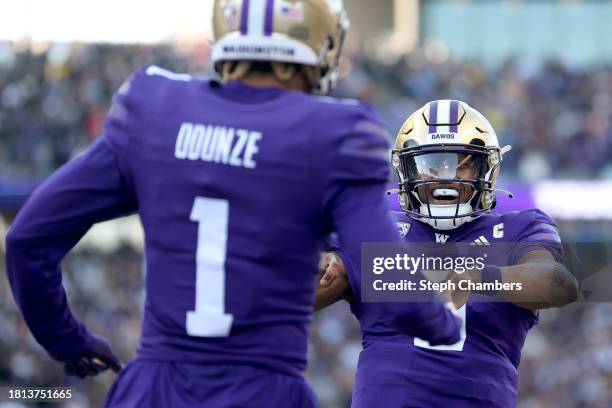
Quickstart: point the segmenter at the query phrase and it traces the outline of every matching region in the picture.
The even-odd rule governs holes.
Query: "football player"
[[[53,358],[65,363],[66,373],[81,376],[94,375],[108,368],[119,370],[121,365],[105,340],[92,334],[71,314],[61,282],[60,262],[92,224],[134,212],[140,213],[146,241],[146,300],[141,340],[137,356],[121,373],[109,395],[106,405],[128,407],[312,407],[315,400],[303,377],[315,286],[314,272],[325,236],[335,230],[344,241],[350,257],[358,263],[360,242],[397,240],[384,195],[388,146],[386,132],[373,112],[359,103],[318,97],[332,88],[347,20],[341,2],[320,0],[215,0],[214,29],[217,39],[211,58],[222,80],[198,79],[151,66],[134,73],[116,94],[102,134],[86,152],[61,168],[36,190],[19,213],[7,236],[7,266],[13,293],[34,336]],[[451,343],[459,339],[460,321],[438,301],[416,307],[384,307],[387,313],[416,333],[435,343]]]
[[[555,223],[545,214],[536,209],[492,215],[495,202],[496,183],[503,155],[510,147],[500,148],[495,131],[487,119],[465,103],[448,99],[429,103],[410,116],[400,130],[392,157],[392,164],[399,178],[398,194],[401,212],[393,212],[401,236],[409,243],[437,243],[441,246],[464,243],[471,253],[488,253],[487,265],[480,269],[474,268],[462,274],[452,274],[448,281],[458,285],[450,294],[464,320],[461,340],[450,346],[434,346],[422,339],[401,333],[369,303],[359,301],[359,294],[355,292],[351,310],[360,321],[364,347],[359,359],[353,395],[353,407],[429,407],[515,407],[517,399],[518,367],[522,348],[528,331],[538,322],[538,309],[564,306],[577,298],[577,283],[572,274],[563,266],[561,241]],[[322,307],[333,302],[352,290],[344,272],[351,264],[343,258],[341,237],[333,255],[326,254],[323,268],[327,268],[318,293],[317,305]],[[478,288],[497,282],[515,285],[513,290],[470,291],[467,282]]]

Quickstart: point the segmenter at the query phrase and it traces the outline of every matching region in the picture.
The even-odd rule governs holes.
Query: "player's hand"
[[[354,298],[350,285],[346,269],[340,257],[332,252],[325,252],[322,255],[319,267],[319,273],[317,277],[318,285],[316,293],[315,306],[315,311],[322,309],[342,299],[352,303]]]
[[[458,278],[459,275],[453,271],[443,270],[423,270],[422,273],[428,281],[435,283],[446,283],[450,284],[454,283],[456,288],[458,287],[457,282],[462,278]],[[461,308],[467,301],[469,293],[466,294],[460,291],[454,290],[450,288],[440,293],[440,297],[447,302],[446,306],[454,312]]]
[[[454,306],[458,309],[466,304],[471,294],[470,290],[459,290],[459,282],[464,281],[469,281],[473,283],[477,283],[481,282],[481,275],[479,270],[473,269],[475,270],[468,270],[461,274],[456,273],[452,273],[450,281],[454,283],[457,289],[452,291],[450,294],[451,300]]]
[[[324,288],[330,287],[335,280],[338,279],[346,278],[346,273],[342,262],[334,252],[324,252],[321,257],[319,267],[320,271],[319,280],[319,287]],[[348,286],[348,280],[346,279],[346,282]]]
[[[92,335],[90,344],[88,344],[87,350],[84,355],[78,358],[65,362],[64,369],[66,375],[82,378],[89,376],[94,376],[109,369],[118,372],[123,368],[118,358],[113,352],[109,343],[105,338],[96,335]]]

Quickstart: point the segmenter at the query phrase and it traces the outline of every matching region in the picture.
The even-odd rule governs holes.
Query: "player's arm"
[[[335,153],[329,165],[330,184],[325,202],[326,213],[330,221],[330,230],[336,232],[348,262],[347,269],[349,281],[357,302],[360,301],[360,280],[361,242],[401,242],[396,227],[390,217],[388,203],[385,193],[387,177],[389,172],[388,153],[388,139],[386,133],[378,121],[365,111],[351,122],[357,124],[342,137],[334,140],[339,144],[329,150]],[[441,300],[431,297],[430,301],[405,303],[391,302],[370,303],[367,307],[378,307],[398,329],[408,334],[426,339],[433,344],[452,344],[460,339],[460,320],[449,310]]]
[[[371,184],[347,187],[340,195],[343,199],[337,204],[335,212],[336,230],[345,255],[347,275],[357,302],[360,302],[360,280],[361,242],[401,242],[397,230],[389,215],[388,201],[385,196],[385,185]],[[368,302],[367,307],[379,309],[397,328],[408,335],[425,339],[433,345],[452,344],[459,340],[461,323],[454,313],[446,307],[444,302],[432,293],[427,294],[431,297],[417,302]],[[413,279],[418,280],[420,274],[414,274]]]
[[[119,129],[126,130],[127,126],[114,118],[112,111],[105,127],[105,134],[96,140],[86,152],[70,161],[51,176],[32,194],[18,214],[10,228],[6,240],[6,260],[8,277],[13,294],[27,324],[36,339],[54,359],[64,362],[67,373],[81,376],[94,375],[106,368],[120,369],[120,365],[105,340],[91,334],[71,313],[62,283],[61,260],[93,224],[133,212],[137,209],[136,201],[126,177],[121,169],[119,153],[123,139]],[[125,117],[123,110],[120,117]]]
[[[320,280],[316,295],[315,310],[319,310],[324,308],[343,299],[351,303],[355,302],[355,297],[352,291],[348,278],[347,270],[340,251],[337,253],[329,252],[325,255],[333,255],[333,260],[326,264],[319,275]],[[428,319],[424,319],[418,324],[425,324],[426,327],[413,326],[414,322],[410,325],[409,329],[412,335],[418,337],[424,334],[418,334],[427,331],[435,330],[434,327],[440,323],[437,322],[439,317],[433,314]],[[434,344],[444,344],[439,340],[434,340]],[[410,324],[404,320],[403,325]],[[380,307],[380,304],[371,304]]]
[[[500,271],[503,282],[508,283],[521,283],[521,290],[502,291],[498,294],[499,298],[534,311],[540,309],[562,307],[575,301],[578,295],[578,283],[573,274],[562,264],[563,258],[563,250],[559,233],[556,224],[545,214],[538,210],[529,210],[530,220],[523,234],[518,240],[511,256],[513,260],[510,266],[502,267]]]
[[[493,267],[488,267],[482,272],[472,271],[470,279],[477,282],[500,280],[504,283],[515,284],[513,290],[503,290],[493,294],[496,299],[501,299],[531,310],[562,307],[575,301],[578,295],[578,284],[576,278],[562,263],[563,255],[561,240],[556,226],[550,218],[540,211],[532,211],[525,233],[520,237],[511,254],[511,265],[499,268]],[[519,291],[516,284],[520,284]]]
[[[575,301],[578,295],[578,287],[577,280],[565,266],[556,260],[553,254],[545,249],[530,251],[521,256],[517,264],[500,268],[494,267],[489,267],[493,272],[487,271],[483,273],[479,271],[472,271],[466,276],[454,275],[453,279],[457,284],[459,280],[469,280],[475,283],[499,281],[514,285],[512,290],[504,290],[494,293],[486,293],[498,300],[503,300],[534,311],[550,308],[562,307]],[[452,294],[455,306],[460,307],[467,299],[469,293],[461,292]],[[516,285],[520,283],[520,291]],[[486,278],[484,274],[491,275]]]
[[[565,266],[555,260],[553,254],[545,250],[534,250],[526,253],[521,257],[517,265],[509,266],[501,268],[501,276],[504,283],[521,283],[522,290],[501,291],[497,297],[525,308],[533,310],[562,307],[575,301],[578,295],[578,287],[577,280]]]

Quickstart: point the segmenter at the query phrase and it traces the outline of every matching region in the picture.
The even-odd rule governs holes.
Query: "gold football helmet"
[[[248,73],[253,61],[271,62],[273,73],[282,80],[288,80],[295,72],[295,65],[305,65],[314,67],[314,74],[309,80],[312,84],[313,92],[325,94],[332,89],[336,81],[338,64],[345,33],[348,28],[349,22],[341,0],[215,0],[213,16],[213,26],[216,42],[213,47],[211,59],[217,71],[225,81],[240,78]]]
[[[495,131],[489,121],[479,112],[463,102],[454,100],[439,100],[428,103],[409,117],[399,132],[392,155],[392,165],[399,178],[399,199],[402,210],[437,229],[444,230],[453,229],[493,209],[495,205],[496,183],[503,155],[511,150],[510,146],[501,148]]]

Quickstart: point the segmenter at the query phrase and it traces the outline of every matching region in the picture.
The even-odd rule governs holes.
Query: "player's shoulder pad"
[[[521,227],[519,236],[521,241],[549,241],[562,242],[558,230],[558,226],[552,218],[542,211],[534,208],[518,211],[514,211],[503,215],[504,222],[510,223]]]
[[[125,136],[139,134],[133,130],[139,121],[146,120],[146,113],[155,108],[157,101],[163,102],[165,93],[165,82],[171,81],[167,78],[173,76],[171,72],[156,66],[145,66],[131,74],[123,83],[113,97],[112,103],[106,119],[104,132],[106,135],[105,139],[114,149],[120,149],[126,146],[129,138]]]
[[[364,103],[356,99],[350,98],[338,98],[329,96],[319,95],[314,95],[313,98],[316,101],[324,104],[328,104],[340,106],[356,106],[365,105]]]
[[[364,102],[354,99],[335,98],[327,96],[323,96],[303,95],[308,99],[311,109],[315,110],[319,119],[320,117],[320,123],[326,124],[330,122],[342,124],[347,122],[352,123],[367,123],[373,133],[384,137],[384,139],[388,139],[388,133],[381,119],[372,106]]]
[[[382,121],[378,115],[372,107],[364,103],[359,102],[354,104],[336,104],[328,106],[323,109],[324,115],[327,123],[321,122],[325,126],[331,126],[337,130],[336,135],[340,140],[342,144],[342,152],[349,155],[357,154],[358,156],[364,153],[367,159],[373,153],[388,162],[389,158],[389,143],[390,139],[389,134]]]
[[[160,67],[156,65],[150,65],[145,67],[141,70],[146,76],[150,77],[169,81],[188,82],[194,80],[194,77],[188,74],[180,73],[176,73],[166,69]]]
[[[191,81],[195,79],[194,77],[188,74],[176,73],[158,66],[156,65],[145,65],[131,74],[126,83],[148,85],[157,84],[159,85],[174,82],[182,83]]]
[[[546,223],[555,226],[557,229],[558,225],[557,224],[549,215],[542,211],[538,209],[530,209],[524,211],[526,212],[532,216],[532,218],[533,222],[544,223]]]
[[[348,104],[320,102],[320,98],[311,98],[310,113],[313,118],[312,131],[315,136],[314,140],[321,157],[328,157],[324,161],[326,168],[331,170],[330,176],[335,179],[356,180],[369,180],[386,181],[389,173],[389,135],[386,129],[376,114],[368,105],[361,103]]]
[[[132,116],[142,112],[162,109],[168,105],[170,101],[174,100],[185,94],[186,88],[191,88],[200,86],[203,81],[208,81],[207,78],[194,77],[188,74],[176,73],[165,69],[155,65],[147,65],[132,73],[128,79],[124,82],[114,96],[113,101],[115,104],[119,104],[129,109]]]
[[[529,223],[545,223],[557,227],[556,222],[552,218],[542,211],[538,209],[532,208],[518,211],[514,211],[506,213],[501,215],[501,218],[507,221],[517,221]]]
[[[121,95],[129,95],[136,98],[141,98],[151,101],[151,98],[162,95],[170,89],[183,87],[197,82],[202,78],[197,78],[187,74],[173,72],[155,65],[147,65],[136,71],[125,81],[118,92]]]

